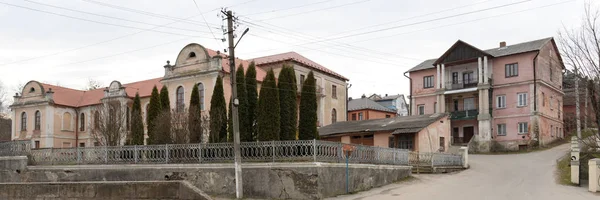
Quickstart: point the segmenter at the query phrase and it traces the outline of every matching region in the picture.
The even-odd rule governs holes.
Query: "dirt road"
[[[568,149],[568,143],[548,150],[523,154],[495,155],[470,155],[470,169],[458,173],[446,174],[415,175],[414,179],[356,194],[337,197],[331,199],[376,200],[425,200],[429,199],[436,200],[446,199],[451,200],[563,200],[585,200],[589,199],[600,200],[600,194],[594,194],[587,191],[587,188],[558,185],[554,178],[556,159],[565,154]]]

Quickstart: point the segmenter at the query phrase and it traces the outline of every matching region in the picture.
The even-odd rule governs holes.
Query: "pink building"
[[[546,145],[564,136],[562,110],[563,94],[562,87],[562,71],[564,67],[553,37],[508,46],[502,41],[498,47],[486,50],[482,50],[467,43],[459,40],[438,58],[427,60],[407,71],[411,82],[410,110],[412,115],[425,115],[435,113],[450,113],[450,126],[451,144],[456,145],[469,145],[472,150],[484,152],[495,150],[516,150],[536,145]]]

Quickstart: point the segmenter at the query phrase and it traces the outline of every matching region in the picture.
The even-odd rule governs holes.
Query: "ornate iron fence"
[[[31,147],[31,141],[27,140],[22,140],[20,141],[16,141],[0,142],[0,156],[24,156],[29,154]]]
[[[348,163],[407,165],[435,166],[462,165],[462,156],[452,154],[411,152],[407,150],[369,146],[314,140],[299,140],[295,141],[241,142],[241,154],[243,162],[333,162],[341,163],[346,162],[346,157],[349,153]],[[233,143],[181,144],[126,146],[63,148],[31,149],[30,143],[20,141],[10,145],[0,146],[0,152],[7,151],[2,147],[19,148],[21,152],[29,156],[30,163],[34,165],[64,165],[87,164],[121,164],[166,163],[214,163],[233,162],[234,158]]]

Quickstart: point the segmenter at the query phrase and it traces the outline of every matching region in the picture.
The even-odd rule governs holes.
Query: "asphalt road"
[[[416,175],[410,180],[378,188],[352,195],[340,196],[332,199],[375,200],[395,200],[399,199],[406,200],[425,200],[429,199],[436,200],[444,199],[449,200],[542,200],[585,200],[589,199],[600,200],[600,193],[593,194],[587,191],[587,187],[579,187],[558,185],[555,180],[555,168],[556,160],[567,152],[569,145],[565,144],[548,150],[523,154],[491,155],[470,155],[470,169],[461,172],[449,174],[438,174]]]

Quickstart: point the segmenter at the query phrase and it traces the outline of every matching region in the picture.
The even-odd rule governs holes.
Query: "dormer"
[[[118,97],[122,97],[126,96],[125,87],[123,87],[121,83],[118,81],[112,81],[109,86],[104,91],[104,98]]]
[[[216,71],[221,69],[221,65],[220,67],[222,57],[217,52],[207,49],[200,45],[195,43],[192,43],[187,45],[182,49],[178,55],[174,65],[171,65],[169,61],[164,67],[165,69],[165,78],[172,78],[193,75],[211,72]]]

